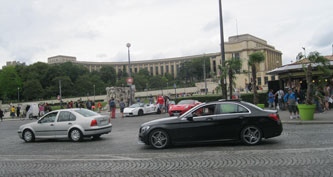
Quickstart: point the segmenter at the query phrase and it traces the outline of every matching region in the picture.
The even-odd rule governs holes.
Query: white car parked
[[[161,112],[158,106],[159,105],[152,104],[136,103],[132,105],[131,106],[124,109],[124,115],[127,116],[141,116],[145,114],[155,113],[160,114]]]
[[[37,139],[41,139],[68,138],[74,141],[81,141],[84,137],[88,137],[99,138],[103,134],[107,134],[111,132],[112,126],[110,118],[86,109],[63,109],[50,112],[42,117],[36,122],[25,124],[19,127],[18,134],[20,138],[27,142],[31,142]]]

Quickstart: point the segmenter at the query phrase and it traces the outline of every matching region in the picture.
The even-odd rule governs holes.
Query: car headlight
[[[148,129],[149,131],[150,126],[145,126],[141,128],[141,133],[143,133],[147,131]]]
[[[186,106],[185,109],[188,109],[189,107],[190,106]]]
[[[170,109],[172,109],[172,106],[170,106]]]

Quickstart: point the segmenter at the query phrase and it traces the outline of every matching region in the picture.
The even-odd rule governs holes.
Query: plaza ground
[[[32,143],[26,143],[18,137],[17,130],[20,125],[30,122],[32,120],[16,121],[6,120],[0,123],[0,176],[247,176],[333,176],[333,168],[333,124],[284,124],[284,130],[281,136],[263,141],[259,146],[246,146],[237,142],[231,142],[177,146],[162,150],[157,150],[137,143],[139,127],[142,123],[168,116],[164,114],[159,115],[153,114],[140,117],[119,118],[112,120],[113,130],[110,134],[102,136],[100,140],[85,139],[82,143],[75,143],[68,140],[42,140]]]

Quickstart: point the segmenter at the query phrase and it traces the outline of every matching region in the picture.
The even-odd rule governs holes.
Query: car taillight
[[[275,114],[270,114],[269,117],[273,118],[275,120],[280,120],[279,116]]]
[[[109,125],[111,122],[111,118],[109,118],[108,121]]]
[[[91,126],[97,126],[97,121],[96,120],[92,120],[91,122]]]

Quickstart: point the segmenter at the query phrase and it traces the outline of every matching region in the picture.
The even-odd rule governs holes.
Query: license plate
[[[178,116],[181,114],[179,113],[173,113],[173,115]]]
[[[99,122],[101,123],[99,124],[103,125],[107,124],[107,121],[105,120],[103,120]]]

